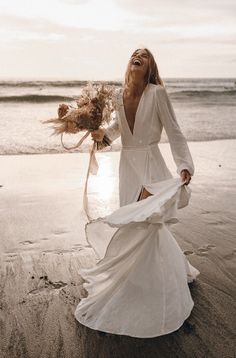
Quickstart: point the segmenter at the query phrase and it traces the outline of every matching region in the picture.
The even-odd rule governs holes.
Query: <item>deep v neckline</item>
[[[124,91],[123,89],[121,93],[122,105],[124,114],[124,118],[129,131],[132,136],[134,136],[136,122],[137,120],[137,116],[139,109],[141,103],[144,96],[144,94],[148,86],[148,84],[147,84],[143,91],[141,96],[139,100],[135,115],[134,119],[133,132],[132,132],[128,122],[125,109],[124,100]]]

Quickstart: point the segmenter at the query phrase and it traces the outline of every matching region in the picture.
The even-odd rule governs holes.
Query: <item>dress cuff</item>
[[[109,146],[111,146],[111,142],[112,142],[109,137],[105,134],[102,141],[101,142],[97,142],[97,150],[101,150],[106,147]]]
[[[177,169],[177,173],[180,175],[182,170],[187,169],[190,174],[192,177],[194,173],[194,169],[191,167],[185,164],[181,164]]]

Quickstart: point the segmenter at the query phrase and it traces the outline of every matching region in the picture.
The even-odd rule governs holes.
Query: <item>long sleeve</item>
[[[170,144],[172,154],[177,167],[177,173],[180,174],[183,169],[187,169],[192,176],[194,173],[194,166],[193,162],[186,139],[182,133],[177,121],[173,108],[168,95],[165,88],[161,86],[158,86],[157,91],[157,104],[159,117],[167,134]]]
[[[113,94],[112,101],[113,106],[115,111],[115,115],[111,122],[107,128],[105,128],[105,134],[102,142],[98,142],[97,150],[98,149],[99,150],[111,145],[111,143],[117,139],[120,135],[120,129],[119,124],[117,107],[118,105],[118,101],[119,91],[121,90],[115,90]]]
[[[116,115],[112,122],[105,130],[105,134],[107,135],[111,142],[112,142],[117,139],[120,135],[120,131],[118,119],[116,113]]]
[[[106,128],[106,132],[105,133],[111,142],[115,141],[120,135],[119,121],[118,118],[119,99],[121,94],[121,89],[119,88],[114,91],[114,92],[112,100],[113,106],[115,110],[115,116],[113,120],[110,125]]]

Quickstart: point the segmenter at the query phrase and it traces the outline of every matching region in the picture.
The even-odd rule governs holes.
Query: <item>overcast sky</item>
[[[100,80],[111,80],[122,79],[129,58],[133,50],[140,47],[148,47],[153,53],[156,59],[161,77],[236,77],[236,0],[180,0],[36,0],[0,0],[0,78],[43,78]]]

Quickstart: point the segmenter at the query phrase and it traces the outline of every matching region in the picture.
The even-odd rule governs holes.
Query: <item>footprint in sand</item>
[[[186,256],[194,254],[194,252],[190,250],[186,250],[182,252],[186,255]]]
[[[23,245],[27,245],[34,244],[33,242],[29,240],[27,240],[19,242],[19,244]]]
[[[207,254],[207,252],[211,250],[212,249],[216,248],[217,247],[213,244],[207,244],[205,245],[201,247],[200,247],[195,251],[196,255],[201,256],[203,256]]]
[[[80,297],[78,297],[74,295],[73,294],[73,290],[69,290],[71,289],[67,287],[68,288],[62,288],[64,289],[60,290],[59,296],[66,304],[70,304],[73,305],[77,302],[79,301]]]
[[[209,214],[209,218],[207,220],[207,224],[210,225],[223,225],[227,222],[226,221],[220,218],[217,218],[217,215],[221,213],[220,212],[215,210],[215,211],[202,210],[200,214],[202,215],[206,215],[207,217]],[[214,217],[212,217],[213,215],[214,213]]]
[[[68,285],[67,284],[66,282],[60,281],[53,282],[50,280],[49,280],[47,275],[43,276],[40,276],[39,279],[38,287],[28,292],[28,294],[35,294],[40,293],[43,291],[56,290],[58,290]],[[35,280],[35,277],[34,278]]]
[[[229,254],[224,255],[224,259],[229,260],[235,259],[234,258],[236,255],[236,249],[233,249],[232,252],[228,253]]]
[[[215,248],[217,246],[213,244],[209,244],[208,243],[207,248]]]
[[[211,225],[224,225],[226,222],[223,220],[214,220],[212,221],[208,221],[208,224]]]
[[[203,210],[199,213],[202,215],[207,215],[211,214],[211,211],[205,210]]]
[[[16,253],[4,253],[5,258],[4,259],[5,262],[10,263],[14,261],[18,256],[18,254]]]
[[[199,256],[203,256],[207,254],[208,251],[215,248],[216,246],[213,244],[207,244],[203,246],[198,248],[194,251],[190,250],[186,250],[182,252],[187,256],[190,255],[195,254]]]
[[[89,245],[78,244],[74,244],[72,247],[72,251],[82,251],[87,248],[91,248],[90,247]]]
[[[60,229],[56,230],[52,233],[55,235],[59,235],[68,233],[70,231],[63,229]]]

